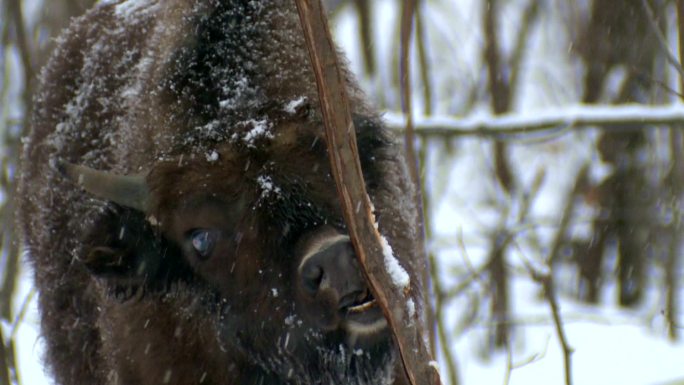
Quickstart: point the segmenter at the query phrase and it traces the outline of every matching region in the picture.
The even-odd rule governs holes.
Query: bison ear
[[[145,176],[139,175],[122,175],[96,170],[90,168],[61,161],[58,161],[57,168],[65,177],[81,187],[88,192],[96,196],[113,202],[125,207],[131,208],[146,213],[149,208],[149,190],[145,180]]]

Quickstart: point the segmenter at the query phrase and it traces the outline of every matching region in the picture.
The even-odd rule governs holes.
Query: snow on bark
[[[408,288],[410,284],[410,277],[406,270],[403,268],[395,257],[393,251],[386,238],[381,235],[380,237],[384,259],[385,268],[392,279],[393,284],[397,287],[403,289]]]
[[[414,300],[411,298],[410,297],[407,301],[407,306],[408,314],[410,319],[413,319],[416,314],[416,306]]]

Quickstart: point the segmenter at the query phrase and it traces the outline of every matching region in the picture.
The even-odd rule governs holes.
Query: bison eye
[[[208,259],[211,255],[216,244],[219,234],[219,230],[205,229],[195,229],[189,232],[189,240],[192,247],[198,258],[202,260]]]

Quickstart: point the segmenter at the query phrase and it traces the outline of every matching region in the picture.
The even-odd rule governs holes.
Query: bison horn
[[[138,175],[120,175],[90,168],[65,162],[59,162],[57,167],[68,179],[82,187],[86,191],[98,197],[112,201],[120,205],[142,211],[147,213],[149,206],[149,192],[144,176]]]

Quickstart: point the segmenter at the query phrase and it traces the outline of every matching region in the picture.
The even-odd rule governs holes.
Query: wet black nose
[[[303,258],[299,269],[300,275],[300,283],[304,292],[313,298],[317,297],[323,294],[336,298],[338,302],[338,309],[342,309],[351,305],[361,296],[367,292],[367,287],[359,269],[351,242],[345,238],[322,246]]]

